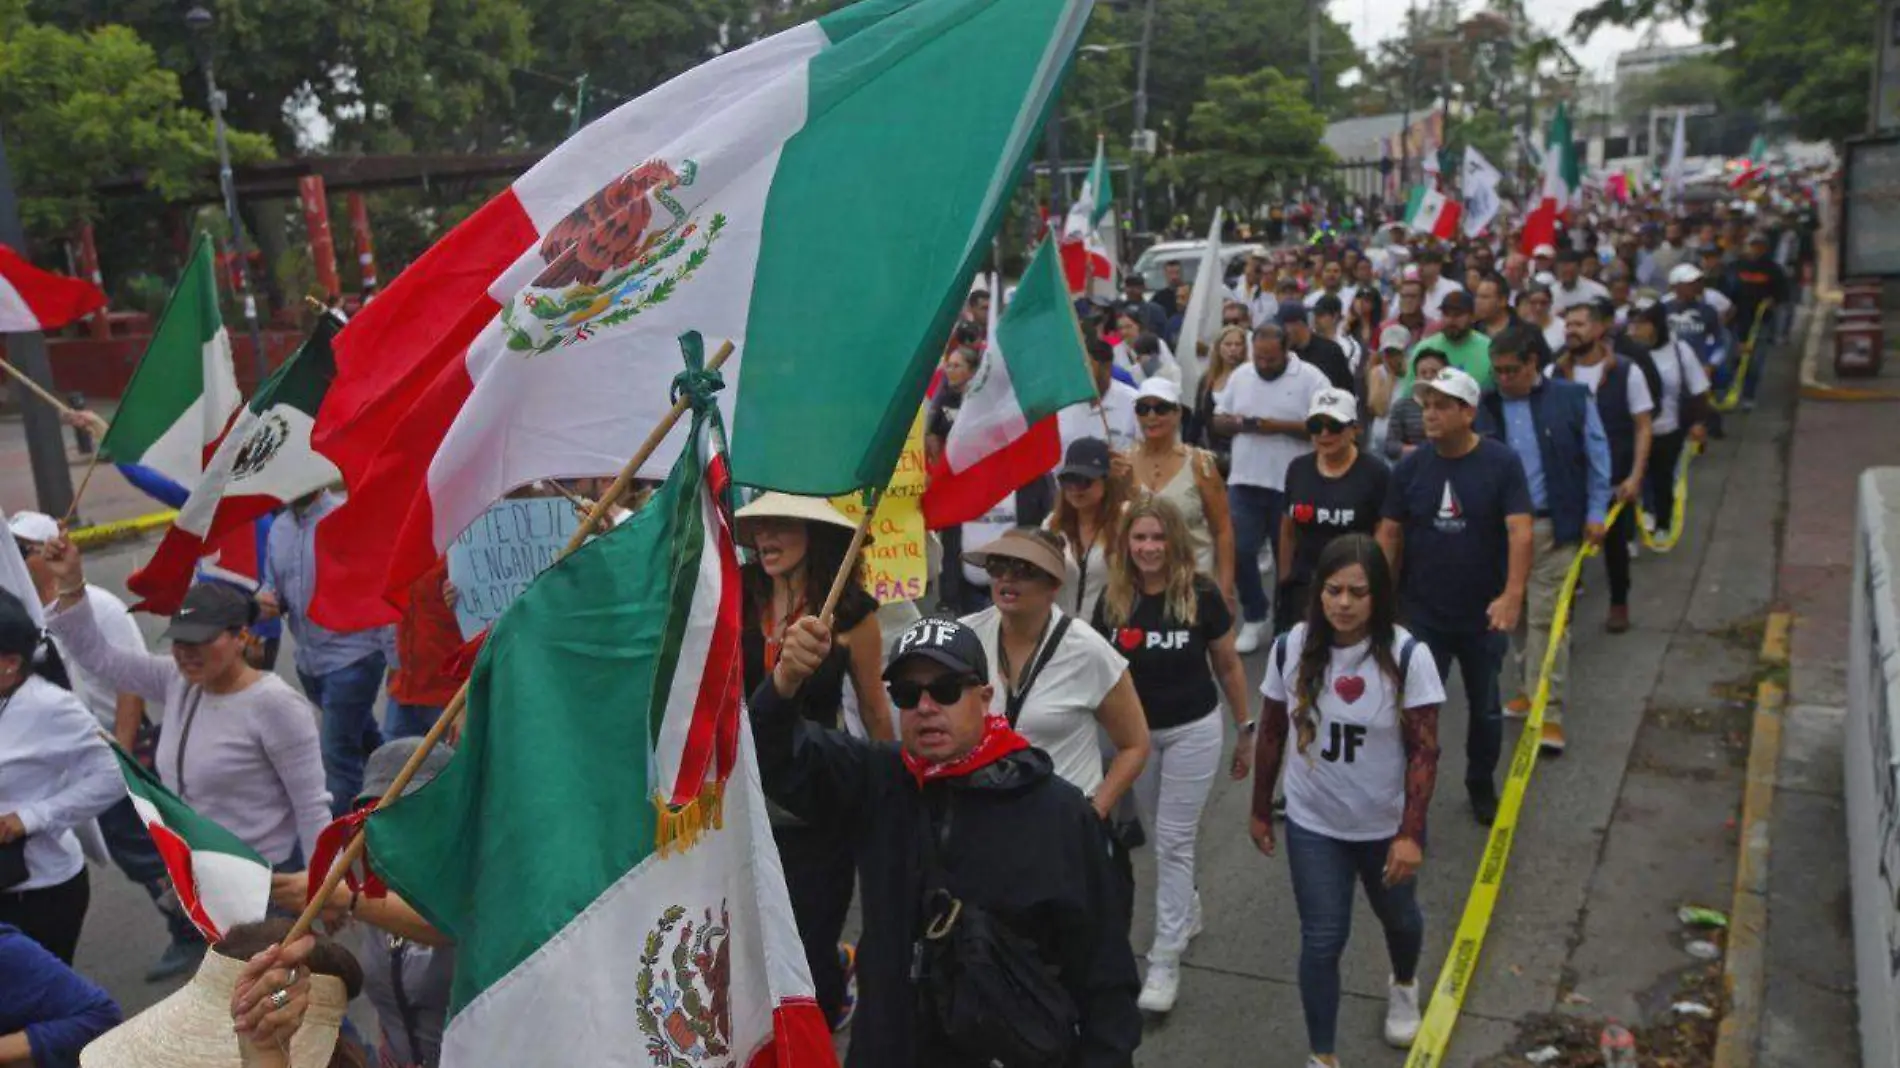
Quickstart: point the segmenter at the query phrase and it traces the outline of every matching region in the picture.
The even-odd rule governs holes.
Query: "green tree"
[[[1714,56],[1688,58],[1653,72],[1630,77],[1617,87],[1617,108],[1626,123],[1643,124],[1652,109],[1712,104],[1730,100],[1734,71],[1721,59]]]
[[[1155,24],[1150,63],[1149,91],[1152,123],[1164,139],[1188,128],[1195,108],[1214,97],[1216,79],[1272,69],[1287,75],[1295,99],[1308,101],[1308,0],[1155,0]],[[1360,65],[1362,59],[1346,27],[1324,13],[1322,4],[1320,52],[1321,109],[1349,108],[1352,94],[1338,86],[1342,76]],[[1130,0],[1117,19],[1131,41],[1139,38],[1141,10],[1140,0]]]
[[[1320,143],[1326,127],[1326,117],[1306,100],[1306,85],[1270,68],[1245,75],[1213,77],[1206,82],[1206,98],[1192,106],[1184,149],[1161,161],[1156,170],[1205,200],[1249,210],[1264,201],[1276,185],[1297,181],[1331,163],[1331,153]]]
[[[27,227],[38,237],[57,237],[77,222],[98,219],[101,207],[92,189],[98,181],[137,173],[161,196],[173,200],[201,190],[215,168],[214,134],[206,116],[182,106],[178,76],[160,67],[155,52],[128,27],[107,25],[79,34],[30,21],[21,2],[0,3],[0,117]],[[232,155],[239,160],[267,158],[271,151],[267,139],[235,130],[231,136]]]

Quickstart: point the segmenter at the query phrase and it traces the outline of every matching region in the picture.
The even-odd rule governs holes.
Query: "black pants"
[[[1627,607],[1630,588],[1631,560],[1630,544],[1635,530],[1634,511],[1626,506],[1606,532],[1602,553],[1608,578],[1610,600],[1612,607]]]
[[[89,904],[90,892],[87,872],[83,868],[75,877],[63,883],[44,888],[22,891],[0,892],[0,923],[14,926],[66,964],[71,965]]]
[[[1675,490],[1676,469],[1686,442],[1686,430],[1676,431],[1654,436],[1646,475],[1644,503],[1654,517],[1656,532],[1665,532],[1672,528],[1676,503]]]
[[[846,984],[837,949],[855,888],[855,863],[850,841],[832,829],[802,826],[773,826],[774,833],[799,934],[804,944],[817,1002],[828,1018],[834,1018],[842,1006]]]

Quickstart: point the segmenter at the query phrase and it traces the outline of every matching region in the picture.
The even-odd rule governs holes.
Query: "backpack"
[[[935,828],[927,806],[920,806],[919,827],[924,865],[924,932],[915,945],[912,976],[924,1016],[934,1025],[937,1036],[973,1063],[990,1068],[1058,1068],[1068,1063],[1079,1040],[1080,1014],[1074,1002],[1036,946],[981,906],[955,897],[948,889],[939,851],[939,836],[947,837],[950,819],[947,809],[941,831]]]

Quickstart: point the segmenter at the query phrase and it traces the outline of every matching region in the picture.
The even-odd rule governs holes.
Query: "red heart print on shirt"
[[[1126,652],[1132,652],[1138,647],[1145,637],[1145,632],[1139,628],[1120,628],[1116,635],[1116,642],[1119,647]]]
[[[1336,694],[1348,703],[1355,703],[1366,691],[1366,681],[1360,676],[1340,676],[1335,679],[1334,686]]]
[[[1292,513],[1295,522],[1301,524],[1310,524],[1315,518],[1315,508],[1312,504],[1300,503],[1293,506]]]

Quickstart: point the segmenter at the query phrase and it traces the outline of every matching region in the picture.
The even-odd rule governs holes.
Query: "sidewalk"
[[[8,512],[42,509],[34,485],[23,421],[16,404],[0,415],[0,505]],[[163,506],[132,486],[110,464],[100,463],[81,502],[80,519],[89,524],[115,522],[165,510]],[[69,429],[63,435],[73,488],[77,492],[92,457],[74,452],[74,437]],[[110,407],[100,407],[100,414],[111,417]]]
[[[1857,481],[1862,470],[1900,456],[1900,407],[1890,402],[1833,401],[1805,395],[1798,401],[1788,457],[1789,486],[1776,588],[1778,602],[1794,615],[1781,761],[1772,813],[1765,1001],[1758,1054],[1761,1066],[1859,1063],[1859,1050],[1842,776],[1842,744]],[[1809,335],[1808,366],[1831,385],[1832,336],[1818,329]],[[1852,383],[1890,389],[1899,384],[1892,374]]]

